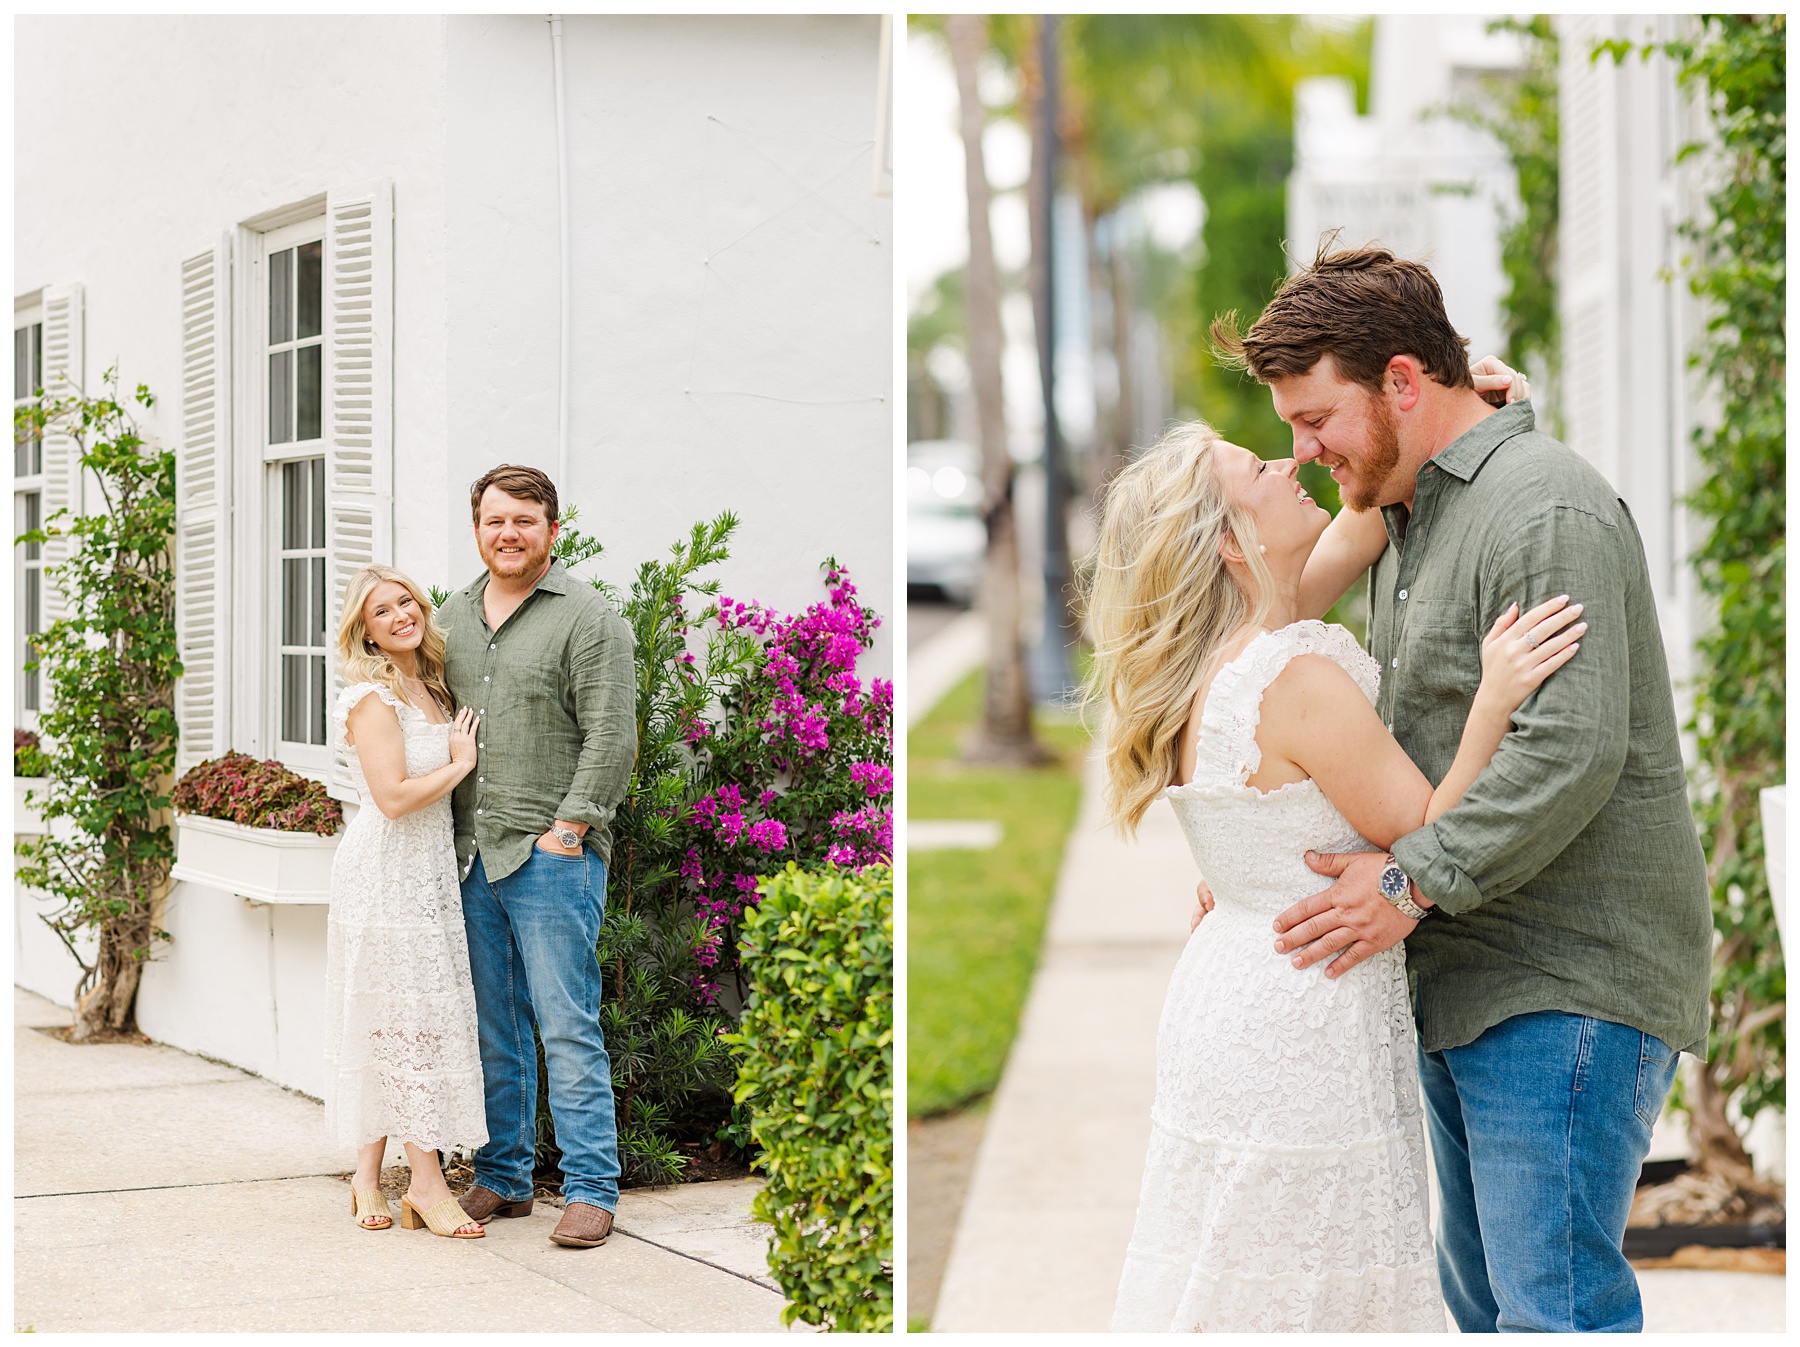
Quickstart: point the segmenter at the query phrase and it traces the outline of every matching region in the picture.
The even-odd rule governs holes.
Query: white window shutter
[[[231,238],[226,235],[184,258],[181,264],[182,325],[182,439],[177,461],[177,630],[183,673],[177,691],[180,771],[226,751],[230,747],[228,723],[230,579],[229,513],[231,480],[230,383]]]
[[[391,183],[384,181],[328,192],[324,263],[325,270],[326,492],[330,577],[327,635],[333,672],[329,691],[333,705],[342,683],[336,669],[335,640],[346,584],[352,573],[373,562],[392,562],[393,217]],[[333,750],[327,781],[333,794],[348,799],[345,754]]]
[[[84,334],[84,296],[81,284],[46,287],[43,293],[42,383],[46,401],[85,393]],[[43,518],[47,521],[58,511],[67,509],[72,517],[83,512],[82,473],[75,440],[66,434],[46,432],[42,442]],[[46,625],[67,616],[70,608],[62,592],[46,573],[43,592],[43,615]],[[53,539],[42,548],[46,571],[72,556],[71,539]],[[64,517],[57,526],[66,528],[72,520]]]

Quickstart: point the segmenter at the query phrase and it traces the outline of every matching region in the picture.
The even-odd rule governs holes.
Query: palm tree
[[[1018,542],[1013,495],[1013,465],[1008,446],[1001,376],[1000,288],[989,225],[989,189],[981,143],[987,116],[977,89],[978,66],[987,46],[986,18],[978,15],[951,15],[946,18],[946,30],[960,98],[960,128],[965,150],[969,243],[966,292],[969,362],[978,416],[987,545],[980,600],[988,627],[988,656],[982,720],[964,752],[966,760],[1031,765],[1049,756],[1033,733],[1030,698],[1020,640],[1020,596]]]

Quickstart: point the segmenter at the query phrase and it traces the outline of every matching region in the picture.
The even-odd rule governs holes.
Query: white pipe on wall
[[[564,87],[562,16],[553,14],[549,18],[553,66],[558,182],[560,278],[557,475],[558,492],[566,497],[568,493],[571,317],[569,178]]]

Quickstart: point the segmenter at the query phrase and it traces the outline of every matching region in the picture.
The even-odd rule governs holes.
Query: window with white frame
[[[320,770],[326,766],[328,677],[327,591],[327,540],[323,422],[323,219],[317,218],[263,234],[260,331],[264,338],[264,357],[259,363],[268,573],[266,614],[269,683],[278,755],[292,766]]]
[[[33,639],[44,627],[43,550],[40,543],[26,543],[15,546],[15,724],[32,730],[41,704],[41,680],[39,671],[24,667],[34,657]],[[43,524],[43,447],[41,436],[15,433],[15,537]],[[43,321],[40,307],[16,309],[14,337],[15,359],[14,410],[36,398],[43,381]]]

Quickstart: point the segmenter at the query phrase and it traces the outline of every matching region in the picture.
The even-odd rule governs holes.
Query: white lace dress
[[[456,866],[450,798],[393,820],[373,804],[354,749],[347,754],[361,809],[340,838],[333,865],[327,944],[326,1111],[328,1129],[341,1147],[359,1148],[384,1135],[428,1149],[483,1145],[488,1139],[474,997]],[[364,682],[343,690],[333,711],[333,741],[343,748],[346,718],[355,704],[372,693],[395,708],[403,731],[408,777],[426,774],[449,763],[449,724],[436,724],[383,686]]]
[[[1203,707],[1194,780],[1166,790],[1216,904],[1192,936],[1174,972],[1159,1027],[1152,1140],[1113,1323],[1116,1331],[1446,1331],[1429,1227],[1421,1102],[1402,948],[1397,946],[1330,980],[1319,965],[1299,970],[1274,949],[1273,917],[1331,882],[1307,869],[1302,853],[1372,850],[1309,778],[1265,794],[1245,784],[1262,756],[1254,740],[1263,691],[1295,654],[1324,654],[1348,670],[1373,702],[1378,688],[1378,667],[1343,628],[1308,620],[1256,638],[1215,676]]]

